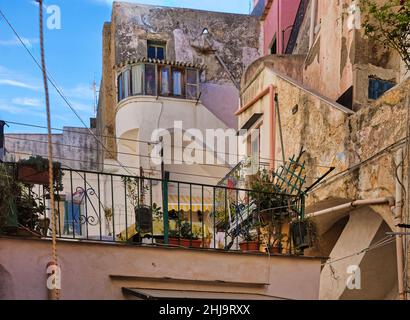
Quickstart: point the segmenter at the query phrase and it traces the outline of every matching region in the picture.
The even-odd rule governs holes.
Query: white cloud
[[[29,84],[23,82],[10,79],[0,79],[0,85],[4,85],[16,87],[32,90],[36,90],[35,91],[39,90],[39,87]]]
[[[0,110],[4,112],[12,115],[16,115],[31,116],[40,117],[44,118],[45,117],[44,113],[31,110],[27,110],[27,108],[10,105],[4,104],[0,104]]]
[[[79,84],[73,88],[69,88],[64,90],[65,95],[66,95],[71,98],[81,99],[85,100],[89,100],[93,101],[94,97],[93,89],[91,85],[87,85]]]
[[[16,37],[15,38],[7,40],[0,40],[0,46],[16,46],[21,45],[21,44],[20,40]],[[37,38],[30,38],[21,37],[21,39],[25,45],[29,48],[33,48],[33,44],[39,43],[39,39]]]
[[[74,109],[78,110],[76,111],[87,112],[91,112],[93,111],[93,107],[92,103],[87,104],[85,103],[80,103],[71,101],[71,103]]]
[[[24,106],[37,107],[41,107],[43,104],[41,100],[36,98],[24,98],[18,97],[12,99],[12,103],[16,105]]]

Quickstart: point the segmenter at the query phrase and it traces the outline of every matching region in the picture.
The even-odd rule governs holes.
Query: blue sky
[[[53,76],[59,86],[85,122],[89,123],[89,118],[93,116],[93,103],[94,97],[92,86],[94,77],[98,86],[101,78],[101,34],[103,23],[110,20],[112,0],[49,0],[44,2],[46,6],[57,5],[61,10],[61,30],[49,30],[45,27],[46,55],[48,72]],[[0,120],[6,120],[41,125],[46,125],[43,88],[40,71],[4,21],[0,16]],[[38,8],[33,0],[0,0],[0,8],[13,25],[35,57],[39,58],[38,13]],[[140,0],[126,2],[133,2],[157,5],[183,7],[206,10],[239,13],[249,13],[249,0]],[[51,86],[50,93],[52,112],[52,126],[59,128],[66,126],[83,126]],[[44,130],[12,125],[5,132],[44,132]]]

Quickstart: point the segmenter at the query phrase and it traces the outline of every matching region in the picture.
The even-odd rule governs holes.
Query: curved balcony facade
[[[140,96],[171,97],[181,99],[194,100],[198,100],[200,93],[199,85],[201,73],[204,67],[203,65],[164,60],[142,58],[142,59],[132,61],[119,65],[117,69],[117,80],[116,84],[117,92],[117,101],[119,102],[132,96]]]
[[[194,65],[161,61],[145,60],[123,66],[118,71],[117,83],[118,101],[115,112],[115,122],[118,151],[118,156],[122,163],[134,167],[141,167],[152,170],[151,176],[157,176],[160,169],[158,165],[154,165],[149,157],[155,144],[139,143],[133,141],[155,141],[153,134],[156,129],[167,129],[173,137],[176,122],[180,123],[180,128],[184,133],[191,128],[200,131],[205,139],[207,129],[227,129],[227,125],[203,105],[200,100],[201,96],[199,82],[202,67]],[[184,172],[199,173],[204,176],[215,176],[220,177],[224,175],[227,169],[198,165],[179,167],[182,165],[167,165],[165,169],[174,172]],[[206,179],[206,183],[215,183],[219,180],[213,181]],[[180,176],[185,180],[189,180],[190,176]],[[172,151],[175,143],[171,140],[172,146]],[[128,154],[141,155],[136,157]]]

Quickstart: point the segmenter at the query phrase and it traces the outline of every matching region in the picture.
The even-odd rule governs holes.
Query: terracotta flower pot
[[[171,245],[180,246],[188,248],[201,248],[202,241],[200,240],[181,239],[175,238],[169,238],[168,243]],[[192,244],[191,246],[191,242],[192,240]]]
[[[272,246],[270,247],[269,248],[269,253],[274,254],[282,254],[283,248],[278,246]]]
[[[259,243],[255,241],[250,241],[248,242],[243,242],[239,244],[241,251],[246,252],[255,252],[259,251]]]
[[[23,165],[19,164],[17,168],[17,180],[24,183],[29,184],[49,185],[49,175],[48,170],[42,171],[38,171],[35,167],[26,165]]]

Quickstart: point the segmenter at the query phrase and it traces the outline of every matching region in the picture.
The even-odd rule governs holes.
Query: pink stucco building
[[[263,23],[263,31],[264,35],[263,46],[263,54],[283,54],[286,48],[300,3],[300,0],[254,0],[254,12],[259,14]]]

